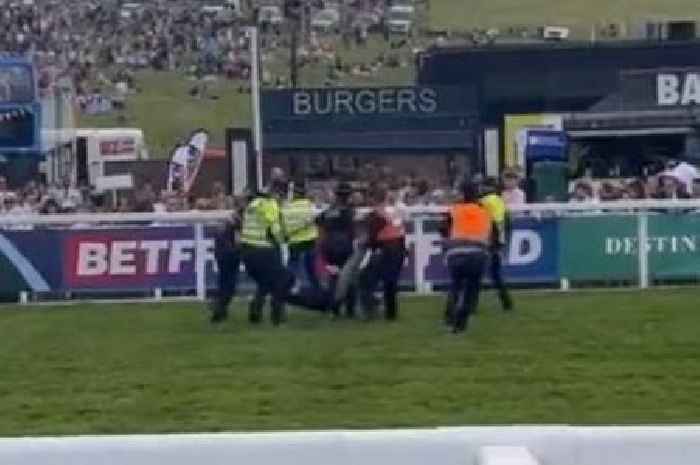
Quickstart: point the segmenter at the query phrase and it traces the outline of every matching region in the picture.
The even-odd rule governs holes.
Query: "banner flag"
[[[173,191],[179,188],[186,192],[190,192],[200,168],[209,139],[208,132],[202,128],[193,132],[186,143],[176,145],[172,152],[169,168],[168,179],[166,187],[168,191]]]

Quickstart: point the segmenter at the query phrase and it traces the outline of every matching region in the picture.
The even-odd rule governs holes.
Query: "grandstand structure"
[[[696,41],[646,41],[575,42],[467,47],[434,47],[418,55],[416,87],[386,88],[268,90],[263,92],[265,151],[270,166],[284,165],[312,172],[314,164],[329,164],[341,173],[344,166],[358,165],[363,159],[388,159],[397,166],[412,164],[414,153],[431,159],[436,166],[448,165],[446,159],[470,170],[486,170],[496,175],[502,167],[523,164],[514,153],[515,133],[523,127],[548,127],[562,131],[580,147],[587,147],[600,156],[625,158],[624,169],[633,174],[642,168],[633,159],[650,147],[667,156],[693,160],[699,158],[697,120],[694,108],[700,98],[693,93],[699,67],[700,42]],[[669,95],[664,99],[664,82]]]

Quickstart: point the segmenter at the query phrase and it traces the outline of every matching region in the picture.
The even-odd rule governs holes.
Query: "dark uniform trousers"
[[[262,318],[262,308],[265,300],[258,301],[258,295],[271,295],[272,321],[276,326],[281,323],[284,317],[284,306],[285,302],[312,310],[323,311],[327,308],[328,297],[324,294],[309,289],[294,294],[290,293],[295,281],[294,275],[283,265],[278,247],[254,247],[243,245],[241,249],[241,257],[245,265],[247,272],[256,283],[259,291],[251,304],[250,315],[251,322],[259,322]]]
[[[238,249],[234,247],[219,247],[218,244],[214,249],[214,257],[216,260],[216,265],[219,269],[219,275],[217,280],[218,290],[215,301],[214,314],[220,317],[225,316],[228,312],[228,307],[233,297],[236,293],[236,289],[238,286],[238,276],[241,265],[241,260]]]
[[[250,322],[257,322],[261,321],[265,297],[271,294],[271,317],[274,324],[278,324],[283,320],[284,303],[288,290],[293,286],[294,278],[283,265],[278,247],[256,247],[244,245],[241,248],[241,256],[248,274],[257,283],[257,291],[250,307]]]
[[[487,252],[475,250],[475,252],[455,253],[448,256],[447,263],[451,279],[446,316],[446,322],[454,327],[455,331],[462,331],[466,329],[469,316],[474,313],[478,304],[481,283],[487,260]]]
[[[489,252],[490,258],[490,277],[493,285],[497,290],[502,307],[505,310],[511,310],[513,306],[512,300],[505,283],[503,279],[502,270],[502,253],[503,245],[500,240],[500,236],[498,228],[494,224],[493,228],[491,244]]]
[[[301,243],[290,244],[290,255],[288,267],[291,272],[299,277],[300,273],[302,269],[310,286],[315,289],[320,289],[319,281],[317,279],[314,267],[314,253],[316,241],[306,241]]]
[[[397,299],[399,287],[399,280],[406,253],[403,239],[381,243],[380,248],[373,252],[368,264],[360,278],[360,296],[363,308],[367,317],[371,318],[375,316],[377,303],[374,298],[374,293],[381,281],[383,289],[386,320],[395,320],[398,316],[398,303]]]

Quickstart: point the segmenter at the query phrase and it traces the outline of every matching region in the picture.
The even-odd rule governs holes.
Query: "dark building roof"
[[[486,121],[497,122],[505,114],[574,111],[585,111],[618,90],[621,72],[631,70],[700,66],[700,41],[674,42],[646,41],[619,41],[615,42],[531,44],[525,45],[497,45],[468,48],[463,47],[431,48],[420,56],[418,62],[418,82],[422,85],[476,85],[480,97],[481,113]]]

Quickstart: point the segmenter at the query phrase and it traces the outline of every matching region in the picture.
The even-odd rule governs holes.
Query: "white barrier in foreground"
[[[700,461],[700,426],[674,427],[578,427],[557,426],[515,427],[479,427],[381,431],[339,431],[296,433],[165,435],[0,439],[0,464],[7,465],[242,465],[427,465],[506,465],[645,465],[697,465]]]

